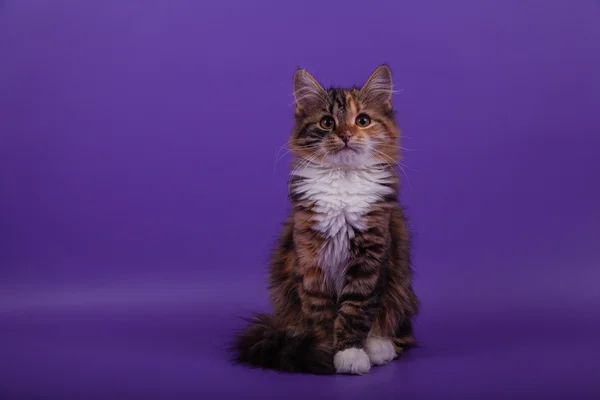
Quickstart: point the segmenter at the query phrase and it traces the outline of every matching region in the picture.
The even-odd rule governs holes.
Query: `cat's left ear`
[[[323,88],[310,73],[303,69],[299,69],[294,73],[293,86],[296,108],[297,110],[308,111],[321,105],[325,100],[327,96],[326,92]]]
[[[393,84],[391,70],[386,64],[379,66],[371,75],[360,91],[361,97],[364,97],[367,102],[372,102],[391,107],[391,103],[393,91]]]

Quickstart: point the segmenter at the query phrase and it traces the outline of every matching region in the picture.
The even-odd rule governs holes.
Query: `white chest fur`
[[[315,202],[313,210],[316,214],[316,229],[324,234],[328,239],[320,255],[320,259],[329,281],[335,288],[338,293],[342,289],[344,268],[348,258],[350,240],[354,237],[356,231],[365,230],[364,217],[374,203],[394,190],[384,184],[390,182],[393,178],[389,171],[376,169],[347,170],[315,167],[306,167],[295,171],[294,175],[305,178],[295,189],[303,193],[303,197]]]

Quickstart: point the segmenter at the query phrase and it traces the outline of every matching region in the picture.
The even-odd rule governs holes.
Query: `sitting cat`
[[[270,265],[270,296],[273,309],[272,315],[259,314],[249,320],[250,325],[236,335],[233,347],[236,361],[247,365],[289,372],[367,374],[372,366],[388,363],[416,343],[412,331],[412,319],[418,311],[418,301],[411,284],[410,237],[402,207],[398,204],[399,178],[394,168],[399,161],[399,131],[392,106],[392,78],[390,69],[384,64],[375,70],[362,88],[325,89],[305,70],[297,70],[293,80],[295,100],[295,126],[288,145],[295,159],[289,183],[292,210],[285,224]]]

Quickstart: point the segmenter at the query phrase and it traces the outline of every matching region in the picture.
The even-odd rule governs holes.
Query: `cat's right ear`
[[[308,111],[317,107],[326,101],[327,95],[323,87],[304,69],[297,69],[294,75],[293,86],[296,109],[298,111]]]

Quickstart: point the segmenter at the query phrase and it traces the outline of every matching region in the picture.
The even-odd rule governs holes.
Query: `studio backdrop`
[[[600,299],[600,7],[597,1],[312,1],[194,1],[190,0],[112,1],[5,1],[0,4],[0,398],[13,400],[47,393],[58,398],[138,398],[144,394],[172,399],[195,395],[282,397],[377,395],[383,398],[455,394],[461,398],[484,398],[486,393],[577,397],[600,392],[597,375]],[[293,125],[292,76],[297,67],[305,68],[326,86],[359,86],[381,62],[391,67],[396,92],[392,98],[402,132],[401,197],[413,234],[414,287],[423,304],[415,329],[423,347],[365,377],[282,375],[230,365],[223,348],[244,315],[269,309],[265,278],[269,256],[289,208],[287,183],[291,158],[285,146]]]

